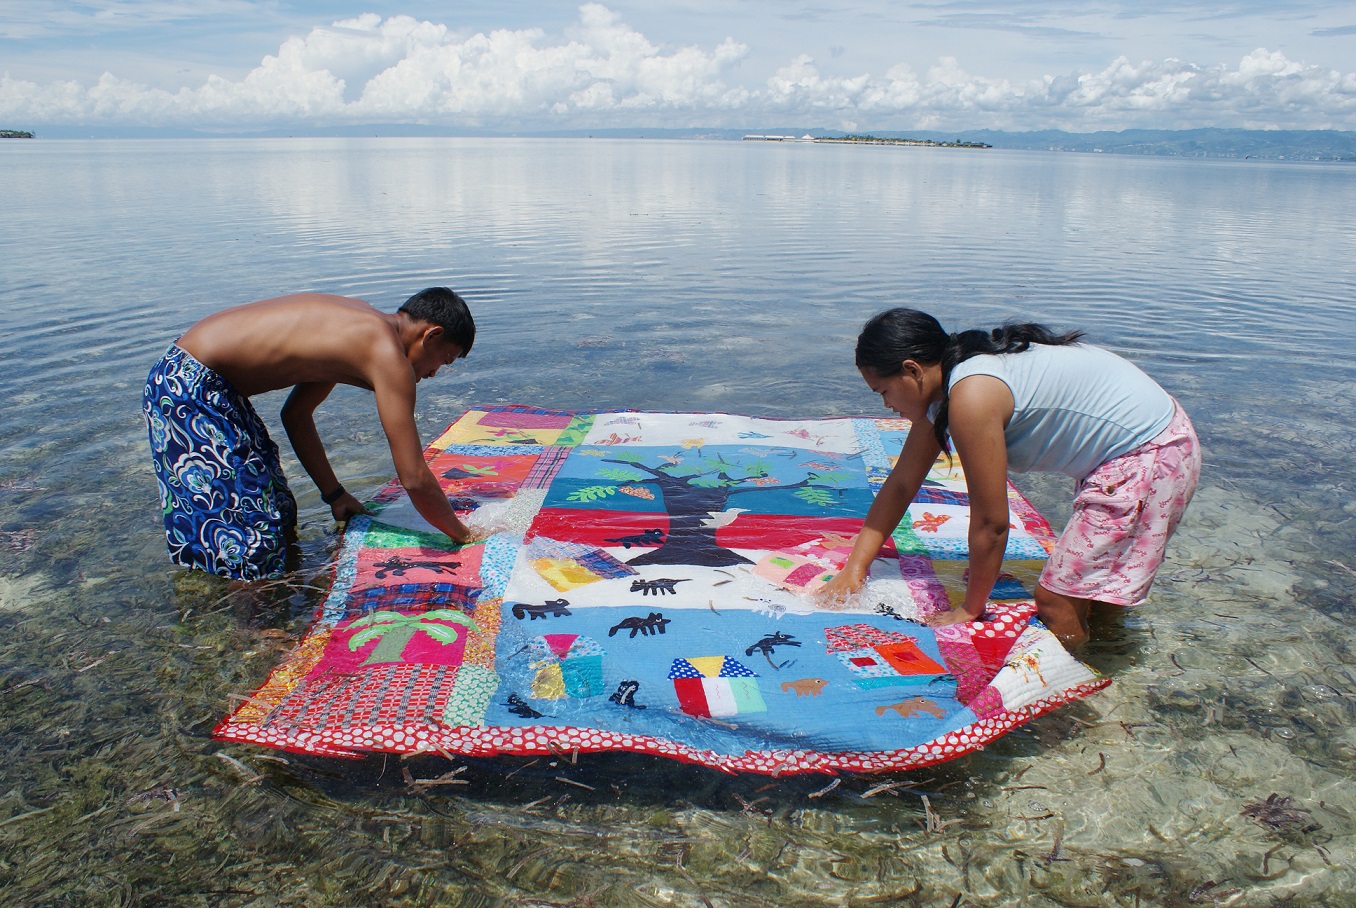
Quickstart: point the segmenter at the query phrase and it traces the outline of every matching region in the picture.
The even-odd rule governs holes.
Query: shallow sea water
[[[378,139],[5,142],[0,147],[7,201],[0,239],[0,885],[9,904],[276,906],[1345,905],[1356,889],[1356,669],[1352,669],[1356,442],[1356,169],[1340,166],[983,151],[705,142]],[[357,295],[387,309],[433,283],[464,292],[481,328],[472,357],[420,388],[420,425],[427,441],[471,404],[712,410],[784,417],[872,414],[879,408],[850,363],[856,329],[876,310],[902,304],[933,310],[952,330],[1020,317],[1083,330],[1153,373],[1192,413],[1206,450],[1203,482],[1147,606],[1099,627],[1083,658],[1115,679],[1107,691],[1034,721],[979,753],[914,773],[845,778],[733,776],[634,755],[550,760],[319,760],[212,742],[211,726],[258,685],[304,630],[322,594],[336,528],[293,459],[286,460],[302,508],[303,570],[247,601],[215,579],[174,569],[165,555],[139,405],[144,373],[180,330],[220,306],[306,289]],[[370,495],[392,472],[370,397],[342,388],[320,410],[319,425],[346,486]],[[1058,528],[1067,515],[1068,480],[1019,476],[1016,481]],[[276,432],[280,394],[256,402]]]

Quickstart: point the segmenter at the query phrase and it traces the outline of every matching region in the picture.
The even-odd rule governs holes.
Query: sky
[[[242,131],[394,124],[511,131],[646,128],[817,128],[847,132],[988,129],[1020,131],[1222,128],[1356,130],[1356,3],[1351,0],[660,0],[616,0],[582,3],[551,0],[412,0],[394,3],[357,0],[0,0],[0,128],[41,131],[44,126]]]

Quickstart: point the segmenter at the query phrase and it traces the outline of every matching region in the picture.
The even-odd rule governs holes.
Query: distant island
[[[882,132],[869,135],[837,136],[824,129],[790,129],[782,128],[743,138],[808,142],[930,144],[951,147],[972,147],[1021,150],[1279,161],[1356,162],[1356,132],[1325,130],[1252,130],[1205,128],[1182,130],[1154,130],[1136,129],[1090,133],[1072,133],[1055,130],[1012,132],[992,130],[961,130],[947,134],[917,129],[908,133]]]
[[[953,140],[943,140],[928,138],[895,138],[870,135],[849,134],[841,137],[824,136],[815,140],[818,142],[848,144],[867,144],[970,148],[992,148],[990,144],[977,141]]]
[[[991,145],[979,141],[947,140],[940,140],[929,138],[906,138],[884,137],[867,134],[851,134],[843,136],[814,136],[807,134],[801,136],[748,134],[741,137],[745,141],[791,142],[802,142],[840,144],[890,145],[901,146],[972,148],[991,148]]]
[[[4,129],[0,131],[0,138],[25,138],[29,139],[34,138],[33,132]]]
[[[1329,130],[1256,130],[1200,128],[1181,130],[1133,129],[1087,133],[1072,133],[1055,130],[1023,132],[1006,132],[982,130],[961,131],[954,134],[961,139],[991,143],[995,148],[1069,152],[1247,160],[1334,162],[1356,163],[1356,132]]]

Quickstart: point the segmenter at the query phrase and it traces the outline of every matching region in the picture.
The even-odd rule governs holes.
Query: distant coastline
[[[34,134],[28,131],[0,129],[0,139],[7,138],[23,138],[30,139],[34,138]]]
[[[959,148],[989,148],[993,146],[984,142],[955,140],[939,140],[930,138],[884,137],[867,134],[851,134],[843,136],[815,136],[807,134],[801,136],[770,134],[747,134],[742,136],[742,141],[787,142],[800,142],[834,144],[884,145],[903,146]]]
[[[1011,132],[999,130],[876,130],[870,136],[883,142],[974,148],[1190,158],[1356,164],[1356,131],[1328,130],[1259,130],[1224,128],[1175,129],[1138,129],[1076,133],[1053,130]],[[754,135],[775,137],[774,141],[850,143],[841,131],[785,123],[743,128],[707,127],[666,128],[654,127],[513,130],[403,123],[372,123],[348,125],[276,127],[204,131],[188,127],[122,127],[45,124],[41,131],[44,140],[66,139],[245,138],[468,138],[617,139],[728,141]]]

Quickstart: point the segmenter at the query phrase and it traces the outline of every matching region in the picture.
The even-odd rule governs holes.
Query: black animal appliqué
[[[646,709],[646,706],[634,702],[634,696],[640,686],[638,681],[631,680],[622,681],[617,690],[608,698],[612,702],[635,709]]]
[[[441,562],[429,560],[411,560],[396,556],[375,564],[376,570],[374,575],[375,579],[384,579],[389,576],[403,577],[408,570],[417,569],[425,569],[443,573],[454,573],[460,566],[460,562]]]
[[[687,582],[688,578],[678,579],[659,578],[654,580],[634,580],[630,588],[630,592],[641,592],[644,597],[652,593],[657,596],[661,596],[665,594],[676,594],[675,585],[680,582]]]
[[[900,621],[906,621],[914,624],[925,625],[925,622],[918,618],[908,617],[901,614],[892,606],[883,602],[879,602],[874,608],[875,613],[887,617]]]
[[[541,604],[534,604],[516,603],[512,606],[511,613],[517,619],[522,620],[530,616],[530,621],[540,618],[568,616],[572,614],[568,607],[570,603],[565,598],[553,599]]]
[[[672,620],[664,618],[660,612],[652,612],[645,618],[632,617],[623,620],[609,630],[608,637],[614,636],[620,630],[630,630],[629,638],[635,638],[638,633],[645,636],[664,634],[666,626]]]
[[[624,549],[629,549],[633,546],[660,546],[664,544],[665,535],[663,530],[655,528],[635,534],[617,538],[610,538],[605,541],[621,545]]]
[[[442,476],[450,480],[461,480],[474,478],[478,479],[483,478],[483,476],[458,467],[452,467],[442,473]]]
[[[875,606],[874,610],[876,614],[902,621],[905,619],[894,607],[884,602],[880,602]]]
[[[774,634],[764,637],[750,646],[745,651],[746,656],[752,656],[755,651],[761,652],[773,668],[779,670],[790,665],[794,664],[794,660],[788,660],[780,664],[775,663],[772,658],[776,646],[789,646],[800,647],[802,644],[791,636],[781,632],[775,632]]]
[[[509,710],[519,717],[529,719],[539,718],[544,715],[532,708],[529,704],[516,694],[511,693],[508,698],[507,703]]]
[[[777,632],[771,635],[764,637],[749,647],[745,651],[746,656],[752,656],[754,652],[758,651],[770,658],[776,646],[791,646],[800,647],[802,644],[791,636],[781,632]]]

